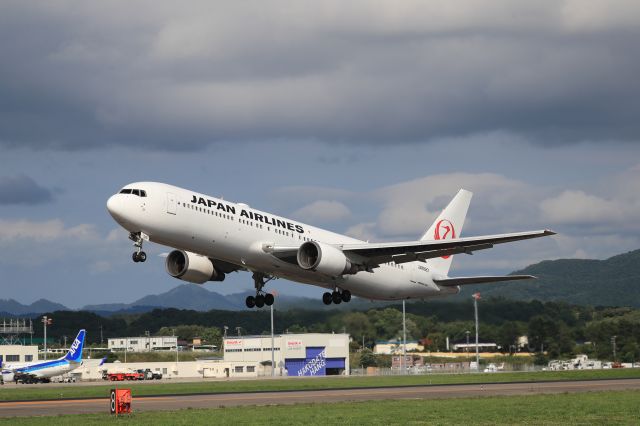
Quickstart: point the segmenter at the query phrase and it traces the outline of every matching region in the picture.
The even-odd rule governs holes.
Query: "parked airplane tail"
[[[460,238],[465,219],[472,196],[472,192],[462,189],[460,189],[456,195],[421,238],[421,241],[434,240],[444,240]],[[441,274],[446,275],[450,268],[452,260],[452,255],[427,260],[432,269]]]
[[[85,338],[86,333],[85,329],[81,329],[72,344],[64,359],[74,362],[81,362],[82,358],[82,354]]]

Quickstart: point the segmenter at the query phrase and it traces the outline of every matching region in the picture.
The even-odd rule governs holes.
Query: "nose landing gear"
[[[343,302],[348,303],[351,299],[351,294],[349,290],[341,290],[338,288],[331,293],[329,292],[325,292],[322,297],[323,302],[325,305],[329,305],[333,303],[335,304],[339,304]]]
[[[130,240],[134,241],[134,246],[136,250],[132,255],[132,260],[136,263],[141,262],[145,262],[147,257],[146,253],[142,250],[142,246],[144,241],[149,239],[147,235],[141,232],[136,233],[132,232],[128,235]]]
[[[275,300],[273,294],[263,292],[262,289],[267,282],[273,279],[273,277],[268,277],[261,273],[255,272],[253,275],[254,282],[256,290],[256,296],[248,296],[245,302],[247,307],[251,309],[251,308],[256,307],[261,308],[265,306],[272,306]]]

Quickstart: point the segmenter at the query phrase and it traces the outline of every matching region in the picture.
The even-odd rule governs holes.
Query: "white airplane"
[[[13,381],[15,376],[22,375],[29,383],[38,382],[48,382],[49,378],[67,373],[79,367],[82,363],[82,355],[86,331],[81,329],[65,356],[51,361],[42,361],[27,363],[20,363],[0,365],[3,381],[8,382]]]
[[[461,190],[419,240],[405,242],[369,243],[251,208],[247,204],[231,202],[162,183],[139,182],[130,184],[108,199],[107,208],[112,217],[128,231],[136,249],[132,257],[134,262],[145,262],[146,255],[142,248],[144,240],[175,248],[166,257],[166,270],[171,276],[189,282],[202,284],[208,281],[223,281],[227,273],[242,270],[253,272],[256,295],[247,297],[246,304],[249,308],[273,304],[274,296],[262,290],[270,279],[281,278],[328,289],[321,298],[325,304],[348,302],[352,295],[376,300],[423,299],[459,293],[461,285],[536,278],[528,275],[459,277],[452,278],[447,275],[454,255],[491,248],[496,244],[553,235],[549,230],[459,238],[472,195],[469,191]]]

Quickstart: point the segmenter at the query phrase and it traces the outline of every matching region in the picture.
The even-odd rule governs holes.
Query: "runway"
[[[133,394],[133,411],[177,410],[187,408],[215,408],[223,406],[280,405],[290,404],[399,399],[426,399],[538,394],[616,390],[640,390],[640,379],[621,379],[617,380],[571,381],[525,383],[443,385],[327,390],[293,391],[215,394],[137,397]],[[0,417],[33,416],[108,412],[109,402],[108,397],[99,399],[80,399],[8,402],[0,402]]]

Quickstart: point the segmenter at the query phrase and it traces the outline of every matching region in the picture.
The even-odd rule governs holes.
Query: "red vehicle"
[[[119,372],[115,373],[107,373],[105,379],[111,381],[140,380],[144,380],[144,374],[136,372]]]

